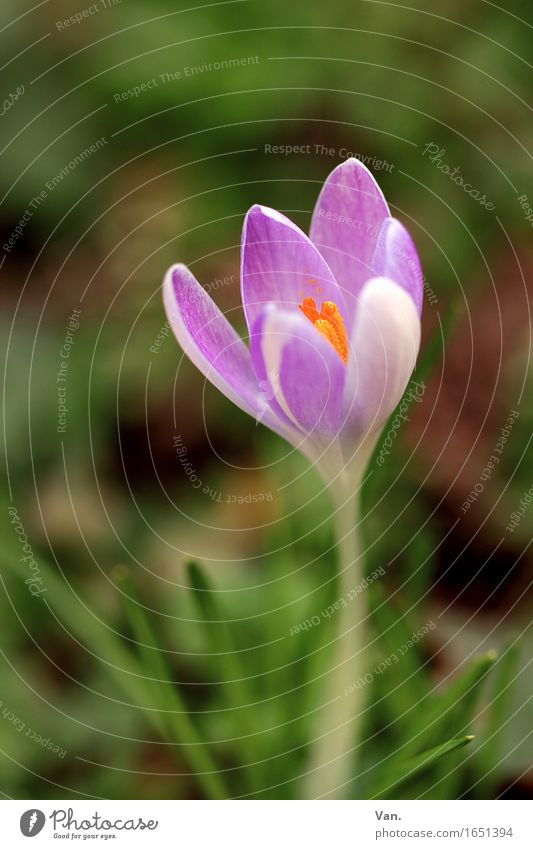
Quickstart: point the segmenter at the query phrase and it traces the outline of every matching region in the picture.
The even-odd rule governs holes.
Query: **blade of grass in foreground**
[[[501,756],[505,733],[507,728],[505,721],[508,714],[513,692],[513,683],[516,676],[520,651],[519,645],[515,642],[505,650],[496,665],[492,686],[488,711],[488,720],[483,737],[484,741],[478,752],[479,773],[482,777],[481,781],[474,787],[477,798],[486,799],[493,798],[497,789],[498,781],[498,762]]]
[[[450,740],[419,755],[403,763],[392,767],[385,766],[386,774],[371,786],[367,792],[367,798],[372,799],[386,798],[391,796],[401,785],[422,775],[448,754],[466,745],[473,740],[473,736],[466,737]]]
[[[146,689],[146,673],[138,661],[117,636],[77,595],[71,586],[40,556],[39,565],[46,591],[40,598],[58,624],[70,638],[75,640],[99,662],[135,707],[139,709],[152,725],[158,734],[163,735],[166,727],[161,715],[153,704],[153,694]],[[177,739],[164,735],[168,743],[182,744],[181,755],[187,759],[198,782],[207,798],[227,798],[221,779],[205,746],[193,728],[193,738]],[[7,554],[3,560],[16,578],[20,579],[17,557]],[[126,708],[133,705],[125,703]]]
[[[237,742],[242,762],[249,770],[253,767],[250,756],[253,749],[253,737],[255,726],[252,710],[253,697],[248,687],[245,672],[240,664],[231,632],[223,612],[220,608],[216,596],[203,570],[196,563],[192,562],[188,566],[188,574],[191,591],[207,637],[207,642],[210,649],[216,651],[217,672],[225,692],[227,704],[236,714],[240,738]]]
[[[497,658],[496,652],[491,651],[475,660],[472,665],[457,682],[460,686],[454,691],[457,698],[456,704],[445,715],[443,725],[443,736],[453,735],[457,736],[470,730],[475,720],[482,690],[486,678]],[[463,752],[457,752],[449,757],[449,763],[443,763],[437,768],[433,784],[422,794],[420,798],[443,799],[457,798],[465,787],[465,765]],[[449,693],[446,705],[450,705]],[[454,687],[449,688],[453,695]],[[474,762],[471,754],[469,761]],[[474,759],[478,753],[473,753]]]
[[[469,729],[482,686],[488,673],[497,659],[497,652],[489,651],[485,655],[475,658],[468,668],[446,688],[442,694],[428,696],[419,706],[417,711],[413,713],[410,729],[405,744],[400,751],[403,759],[431,746],[436,739],[448,739],[464,733]]]
[[[442,694],[430,696],[421,702],[417,709],[412,712],[409,728],[404,744],[399,746],[393,761],[394,765],[434,745],[436,741],[456,738],[470,731],[474,718],[485,679],[496,659],[496,653],[491,651],[475,659],[460,676],[450,684]],[[416,798],[441,799],[456,798],[461,791],[464,774],[462,752],[457,751],[435,765],[430,779],[416,790]]]
[[[171,744],[178,741],[190,744],[188,756],[194,767],[197,777],[201,774],[205,786],[209,793],[208,798],[216,799],[227,798],[221,780],[206,743],[201,738],[191,718],[180,693],[179,686],[172,682],[172,675],[166,658],[134,585],[130,570],[124,566],[115,567],[113,577],[124,588],[123,605],[129,622],[136,640],[142,667],[146,675],[145,679],[157,704],[161,696],[165,707],[158,712],[163,725],[165,739]]]

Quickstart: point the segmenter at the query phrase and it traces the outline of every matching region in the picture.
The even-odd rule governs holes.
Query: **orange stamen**
[[[346,333],[343,320],[336,305],[333,301],[327,301],[322,303],[320,313],[318,311],[313,297],[306,297],[298,307],[303,313],[312,323],[316,328],[331,344],[345,363],[347,362],[348,352]]]

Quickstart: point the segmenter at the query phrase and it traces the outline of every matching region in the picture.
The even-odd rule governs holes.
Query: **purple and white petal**
[[[372,263],[376,242],[383,221],[391,215],[381,190],[370,171],[358,160],[350,158],[334,169],[325,181],[313,213],[310,231],[310,237],[325,259],[343,292],[347,308],[345,323],[349,331],[356,308],[356,297],[365,281],[373,276]]]
[[[334,301],[343,315],[343,300],[333,274],[317,249],[306,235],[289,219],[277,211],[263,206],[255,205],[247,213],[243,229],[241,251],[241,295],[249,331],[267,303],[275,303],[284,310],[298,312],[298,306],[305,297],[312,297],[318,302],[329,300]]]
[[[422,311],[424,280],[416,248],[406,228],[397,219],[389,218],[383,222],[376,246],[372,265],[374,274],[392,279],[408,292],[415,304],[420,315]]]
[[[350,344],[346,382],[344,394],[343,431],[345,446],[355,445],[354,440],[366,438],[381,428],[402,397],[415,365],[420,343],[421,327],[418,312],[412,297],[397,283],[387,278],[380,277],[369,280],[360,293]]]
[[[165,277],[163,288],[163,299],[168,320],[181,347],[194,364],[213,385],[243,410],[256,418],[260,418],[270,427],[277,429],[276,419],[261,398],[249,350],[210,297],[185,265],[179,264],[171,267]]]
[[[267,319],[273,313],[280,312],[274,304],[269,303],[264,308],[255,321],[249,337],[251,357],[262,402],[266,408],[271,410],[285,427],[290,435],[289,440],[292,444],[298,445],[302,438],[302,432],[300,426],[295,422],[293,417],[286,413],[276,398],[276,381],[270,378],[262,348],[265,341],[264,335],[268,330]]]
[[[344,363],[333,347],[303,314],[279,309],[271,305],[265,309],[254,325],[251,337],[251,352],[258,380],[270,388],[270,401],[272,408],[294,428],[296,440],[302,441],[308,436],[315,441],[325,445],[337,436],[341,420],[343,392],[346,370]]]

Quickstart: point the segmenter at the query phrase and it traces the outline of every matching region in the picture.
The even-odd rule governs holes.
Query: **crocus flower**
[[[346,160],[326,179],[313,213],[309,238],[284,214],[255,204],[245,216],[241,250],[241,297],[248,330],[249,345],[243,341],[185,265],[172,266],[164,281],[164,300],[169,321],[182,348],[202,373],[232,401],[302,451],[319,471],[332,493],[339,558],[339,597],[343,597],[363,579],[363,558],[358,533],[357,490],[364,468],[385,421],[400,400],[415,365],[419,347],[423,278],[414,245],[404,226],[393,217],[373,176],[358,159]],[[361,731],[362,704],[360,691],[351,685],[367,671],[364,649],[367,606],[361,593],[335,617],[336,633],[322,703],[316,710],[317,723],[303,791],[304,798],[343,796],[354,774],[353,747]]]
[[[423,278],[414,244],[403,225],[392,217],[381,190],[365,165],[351,158],[334,169],[323,185],[312,218],[309,237],[286,216],[265,206],[254,205],[245,216],[241,247],[241,296],[250,342],[246,345],[185,264],[171,267],[164,281],[164,300],[168,319],[180,345],[200,371],[233,402],[301,450],[316,466],[327,483],[354,478],[354,472],[363,468],[385,422],[401,398],[414,367],[419,347]]]

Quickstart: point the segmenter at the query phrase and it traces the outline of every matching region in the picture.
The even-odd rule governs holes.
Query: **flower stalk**
[[[338,556],[339,597],[350,601],[337,612],[335,623],[335,639],[323,690],[328,699],[320,711],[315,737],[312,743],[309,769],[304,784],[304,798],[346,798],[351,780],[355,777],[361,741],[361,728],[364,715],[364,693],[355,684],[366,673],[367,653],[366,625],[368,611],[364,592],[350,592],[359,586],[364,576],[364,563],[360,532],[359,505],[359,494],[355,493],[346,498],[336,499],[335,528]]]

